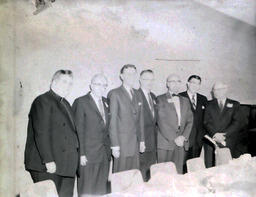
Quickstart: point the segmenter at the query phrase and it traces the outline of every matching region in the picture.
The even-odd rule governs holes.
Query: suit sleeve
[[[42,98],[37,98],[34,102],[32,106],[30,114],[32,121],[34,132],[35,141],[41,158],[43,163],[46,163],[54,161],[52,150],[51,129],[50,124],[51,126],[51,107],[49,103],[50,102],[48,102]]]
[[[208,105],[205,110],[204,119],[204,127],[205,129],[207,134],[211,137],[213,137],[216,131],[215,130],[213,124],[213,118],[210,111],[210,106]]]
[[[227,129],[225,129],[226,137],[228,137],[239,130],[241,126],[239,125],[242,125],[240,119],[240,115],[239,111],[240,105],[241,104],[237,103],[234,106],[234,112],[233,114],[231,123]]]
[[[187,117],[186,124],[184,129],[183,136],[187,139],[189,139],[190,134],[192,130],[193,124],[193,114],[191,109],[190,104],[189,102],[186,102],[187,108]]]
[[[82,105],[81,101],[78,100],[80,99],[76,99],[73,104],[72,107],[74,113],[74,117],[76,125],[78,136],[80,144],[80,155],[85,155],[85,149],[84,142],[85,138],[84,131],[85,133],[84,124],[84,115],[85,117],[84,109]]]
[[[120,147],[119,143],[118,134],[118,124],[117,126],[118,118],[118,107],[119,107],[117,95],[111,92],[108,95],[110,111],[110,117],[109,128],[109,132],[111,143],[111,147]]]

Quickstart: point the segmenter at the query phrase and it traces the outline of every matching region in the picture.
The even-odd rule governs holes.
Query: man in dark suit
[[[157,138],[158,158],[158,163],[172,161],[175,163],[177,171],[180,174],[184,173],[185,156],[185,152],[188,151],[189,142],[188,142],[191,131],[193,124],[193,116],[190,104],[188,99],[179,95],[178,94],[180,83],[181,82],[179,76],[173,74],[168,76],[166,84],[168,89],[168,92],[164,94],[157,97],[157,122],[159,129]]]
[[[27,171],[29,171],[34,182],[37,182],[45,180],[53,180],[55,184],[60,197],[69,197],[73,195],[73,191],[76,172],[78,167],[79,155],[78,151],[79,143],[73,117],[71,106],[65,98],[70,91],[72,83],[72,72],[68,70],[59,70],[53,75],[50,91],[47,92],[39,96],[33,101],[29,115],[29,120],[27,134],[27,138],[25,150],[25,167]]]
[[[205,131],[203,125],[203,120],[205,108],[207,104],[207,99],[205,96],[198,93],[201,84],[201,80],[200,76],[195,75],[191,75],[188,79],[187,84],[187,91],[180,93],[180,95],[185,97],[189,99],[194,118],[192,131],[191,131],[189,139],[189,150],[187,153],[186,160],[189,159],[195,158],[200,156],[201,151],[203,143],[203,139],[205,134]]]
[[[120,77],[123,83],[119,88],[114,89],[109,92],[108,96],[110,103],[110,123],[109,128],[111,144],[112,153],[114,157],[113,168],[113,172],[118,172],[133,169],[139,169],[139,152],[145,152],[144,133],[143,112],[143,108],[141,96],[138,91],[133,88],[136,78],[137,71],[135,65],[128,64],[123,66],[120,72]]]
[[[215,140],[220,147],[228,147],[231,151],[232,156],[234,156],[234,149],[236,145],[237,139],[237,134],[240,128],[239,111],[240,103],[234,100],[232,100],[226,97],[228,86],[222,82],[218,82],[214,84],[212,91],[214,96],[213,100],[209,101],[205,111],[204,124],[207,134]],[[214,148],[207,144],[205,154],[206,163],[206,167],[210,167],[214,166],[215,161],[214,160]]]
[[[145,182],[149,180],[150,178],[150,167],[151,165],[156,163],[157,159],[156,152],[156,110],[156,97],[151,91],[153,85],[154,79],[154,74],[152,70],[143,70],[140,75],[140,86],[139,93],[141,94],[143,106],[144,122],[144,126],[145,148],[146,146],[145,152],[140,154],[140,170],[142,174],[143,178]]]
[[[79,197],[87,194],[102,195],[107,194],[107,189],[109,166],[111,155],[109,134],[108,129],[109,119],[108,104],[107,99],[103,96],[107,87],[107,80],[104,75],[98,74],[92,78],[90,87],[91,91],[84,96],[78,98],[74,101],[73,108],[75,116],[75,120],[77,127],[78,134],[81,147],[80,155],[80,163],[81,167],[80,172],[80,176],[78,179],[78,193]]]

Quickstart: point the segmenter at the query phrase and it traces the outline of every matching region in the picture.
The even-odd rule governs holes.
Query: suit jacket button
[[[63,123],[63,126],[67,125],[65,124],[67,123]]]

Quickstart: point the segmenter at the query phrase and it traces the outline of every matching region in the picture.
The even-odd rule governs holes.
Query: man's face
[[[61,94],[61,96],[65,97],[69,95],[68,94],[72,91],[71,90],[73,83],[73,78],[69,75],[60,75],[59,78],[54,81],[55,85],[58,89]]]
[[[126,68],[121,75],[122,81],[123,79],[123,84],[124,84],[130,87],[133,87],[137,80],[138,80],[137,78],[137,74],[136,69],[132,68]]]
[[[225,99],[226,97],[227,91],[227,87],[214,87],[213,92],[215,98],[218,99]]]
[[[103,77],[98,77],[94,79],[91,84],[91,89],[92,93],[98,97],[102,97],[105,93],[106,89],[108,85],[107,80]]]
[[[201,82],[199,79],[193,78],[187,83],[188,90],[192,93],[197,93],[198,92],[200,88]]]
[[[141,88],[142,88],[146,90],[151,91],[154,83],[154,74],[149,72],[144,73],[140,78],[140,80]]]
[[[167,87],[169,91],[173,93],[178,94],[179,92],[181,81],[179,77],[177,76],[171,76],[173,77],[169,77],[167,80]]]

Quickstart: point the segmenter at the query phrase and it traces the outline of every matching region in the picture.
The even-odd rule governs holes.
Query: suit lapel
[[[180,106],[180,125],[183,125],[183,117],[185,117],[185,115],[184,112],[185,114],[184,109],[184,103],[183,99],[179,96]]]
[[[72,113],[72,109],[70,108],[71,109],[67,109],[68,107],[64,102],[66,101],[63,100],[59,102],[61,103],[60,104],[63,109],[64,113],[66,113],[74,129],[76,129],[75,123],[74,122],[73,115],[70,113]]]
[[[136,97],[135,99],[136,95],[134,93],[133,100],[130,99],[130,96],[126,89],[122,86],[121,85],[121,89],[124,97],[125,97],[125,100],[129,105],[132,112],[134,109],[134,104]]]
[[[143,91],[141,90],[143,89],[139,89],[139,90],[142,95],[143,102],[147,104],[144,105],[146,110],[147,110],[148,114],[150,114],[151,120],[153,121],[154,120],[153,115],[150,109],[149,104],[146,98],[146,96],[145,96]]]
[[[94,100],[90,94],[89,92],[88,95],[89,101],[91,105],[96,112],[102,120],[103,120],[102,116],[97,106],[97,105]]]
[[[103,98],[102,100],[104,108],[104,112],[105,116],[106,124],[107,125],[109,121],[108,120],[108,104],[105,102],[104,102]]]

